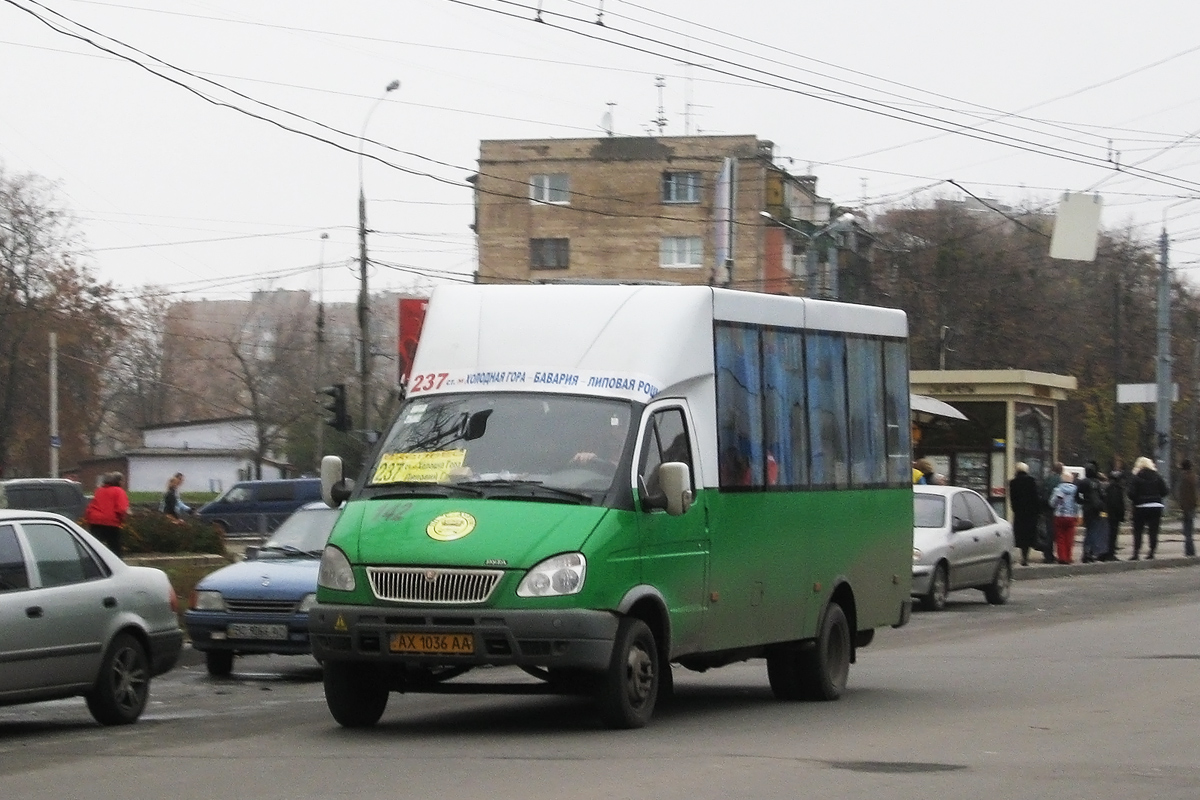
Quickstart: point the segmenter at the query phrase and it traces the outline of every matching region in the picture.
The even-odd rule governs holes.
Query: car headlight
[[[353,571],[347,556],[337,546],[327,545],[322,554],[318,576],[318,585],[327,588],[343,591],[354,591],[356,583]]]
[[[538,597],[572,595],[579,592],[583,587],[586,571],[586,560],[581,553],[566,553],[546,559],[530,569],[517,588],[517,595],[523,597]]]
[[[226,607],[224,602],[223,597],[219,591],[207,590],[194,590],[191,597],[190,608],[194,610],[203,611],[225,611]]]
[[[300,613],[309,613],[312,608],[316,603],[316,593],[310,593],[305,595],[298,607],[297,612]]]
[[[920,560],[922,556],[922,552],[917,548],[913,548],[912,553],[913,561],[916,562]]]

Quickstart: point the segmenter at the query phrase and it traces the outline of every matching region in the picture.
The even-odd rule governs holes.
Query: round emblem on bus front
[[[475,529],[476,519],[470,514],[463,512],[447,512],[433,519],[428,525],[426,531],[429,537],[439,541],[451,541],[465,537]]]

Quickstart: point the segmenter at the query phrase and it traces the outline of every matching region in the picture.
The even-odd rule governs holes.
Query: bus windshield
[[[475,393],[424,396],[406,401],[388,434],[370,473],[367,487],[457,486],[464,489],[487,488],[490,497],[496,489],[521,485],[573,491],[577,502],[597,500],[611,486],[630,439],[631,404],[626,401],[579,396],[527,393]]]

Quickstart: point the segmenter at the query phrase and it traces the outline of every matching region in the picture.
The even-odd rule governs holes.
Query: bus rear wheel
[[[848,623],[844,612],[838,603],[830,603],[822,619],[821,626],[815,641],[782,646],[767,656],[768,677],[771,688],[777,699],[789,701],[802,700],[830,701],[838,699],[845,689],[853,646]]]
[[[620,621],[609,667],[603,674],[596,697],[598,712],[604,723],[611,728],[630,729],[644,727],[652,716],[657,698],[660,679],[658,649],[652,630],[642,620],[627,617]]]

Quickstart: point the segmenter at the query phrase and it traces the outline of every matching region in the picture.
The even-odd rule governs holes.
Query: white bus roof
[[[850,332],[904,338],[907,327],[903,311],[697,286],[595,285],[549,285],[527,286],[470,285],[437,287],[429,304],[409,385],[409,393],[484,390],[548,391],[618,396],[645,402],[658,394],[687,395],[714,374],[712,320]]]

